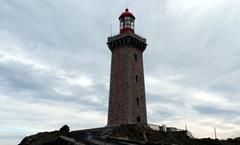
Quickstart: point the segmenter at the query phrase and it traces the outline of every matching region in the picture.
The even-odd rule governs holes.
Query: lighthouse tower
[[[144,79],[143,58],[143,53],[147,45],[146,43],[146,39],[139,36],[135,34],[134,27],[134,22],[135,18],[133,14],[127,9],[119,16],[120,26],[120,32],[117,36],[108,37],[108,41],[107,44],[112,53],[111,67],[110,86],[109,100],[108,117],[108,126],[120,125],[125,124],[146,124],[147,122],[146,104],[145,93]]]

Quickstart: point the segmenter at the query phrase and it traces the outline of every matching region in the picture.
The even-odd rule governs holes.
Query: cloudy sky
[[[90,0],[86,1],[72,0],[40,0],[36,1],[28,0],[0,0],[0,129],[0,145],[13,145],[19,143],[24,136],[34,134],[40,131],[49,131],[59,129],[63,124],[68,124],[72,130],[106,126],[111,53],[106,44],[107,36],[118,34],[118,17],[127,6],[134,14],[136,18],[136,33],[147,38],[148,46],[144,54],[145,79],[147,102],[148,122],[154,124],[164,124],[181,128],[186,125],[195,137],[214,137],[213,128],[217,128],[218,138],[224,138],[240,136],[240,36],[240,0],[234,0],[120,0],[116,1],[108,0]]]

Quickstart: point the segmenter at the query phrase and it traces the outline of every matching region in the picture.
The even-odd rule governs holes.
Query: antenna
[[[110,16],[111,20],[110,25],[110,35],[112,38],[112,29],[113,17],[113,13],[111,8]]]
[[[217,139],[216,127],[215,129],[214,127],[214,131],[215,139]]]
[[[112,36],[112,21],[111,23],[111,38]]]

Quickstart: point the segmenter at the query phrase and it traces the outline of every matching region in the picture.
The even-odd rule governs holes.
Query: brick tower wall
[[[135,47],[126,45],[127,46],[116,47],[118,48],[111,49],[112,53],[111,71],[110,84],[109,103],[108,116],[108,125],[111,126],[113,125],[128,124],[147,123],[146,102],[145,98],[144,75],[142,50]]]

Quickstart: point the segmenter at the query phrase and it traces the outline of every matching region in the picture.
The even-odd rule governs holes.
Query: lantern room
[[[125,9],[125,12],[122,13],[119,18],[120,22],[120,34],[122,33],[129,32],[133,32],[134,34],[134,22],[135,18],[134,16],[131,12],[130,13],[128,9]]]

